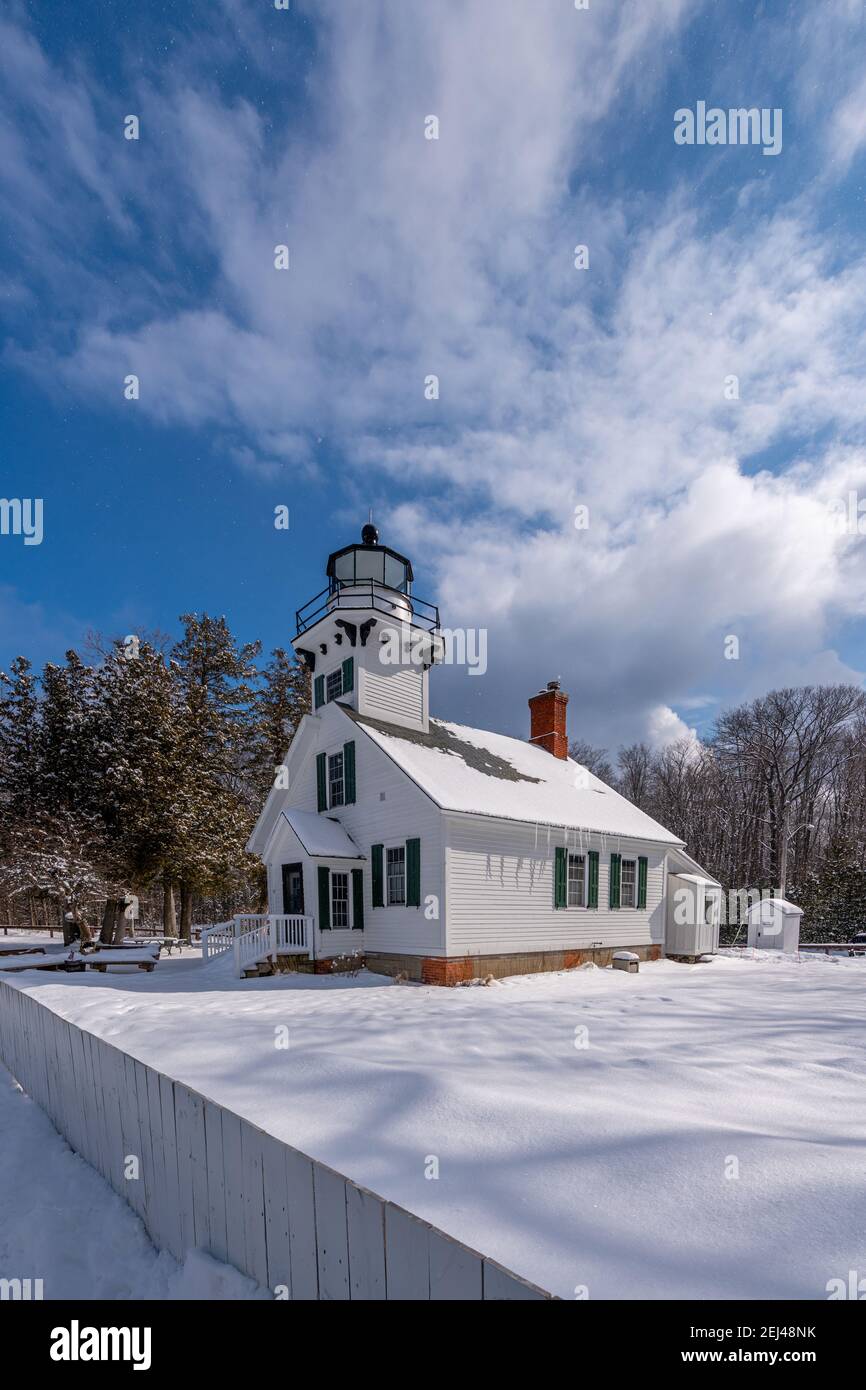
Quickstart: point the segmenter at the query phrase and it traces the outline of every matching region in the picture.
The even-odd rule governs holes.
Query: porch
[[[296,956],[313,960],[313,917],[295,914],[241,914],[228,921],[201,928],[202,962],[208,964],[228,954],[233,953],[234,973],[238,979],[261,972],[258,967],[266,962],[275,966],[279,957]]]

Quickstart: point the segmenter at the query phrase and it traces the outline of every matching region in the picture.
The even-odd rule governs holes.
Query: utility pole
[[[788,847],[790,836],[789,828],[790,807],[787,803],[783,814],[781,832],[782,837],[780,857],[780,897],[785,898],[787,881]]]

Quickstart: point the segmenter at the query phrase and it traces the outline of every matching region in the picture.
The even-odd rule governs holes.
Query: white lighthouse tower
[[[292,645],[311,673],[313,714],[336,698],[356,709],[360,715],[427,733],[429,717],[428,680],[439,646],[439,608],[412,595],[413,571],[409,559],[379,542],[377,527],[369,523],[362,528],[362,540],[330,554],[327,565],[328,586],[297,612],[297,632]]]

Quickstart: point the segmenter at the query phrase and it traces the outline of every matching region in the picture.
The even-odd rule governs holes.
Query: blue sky
[[[652,3],[575,9],[570,0],[294,0],[288,13],[263,0],[49,6],[11,1],[2,18],[3,351],[0,494],[44,499],[44,542],[0,535],[0,665],[21,651],[40,665],[97,631],[174,631],[181,611],[224,612],[241,638],[288,645],[296,609],[322,586],[326,553],[354,538],[371,505],[385,541],[413,556],[419,594],[441,603],[445,624],[487,630],[488,672],[436,671],[431,699],[441,715],[524,734],[527,696],[556,674],[571,693],[570,732],[609,746],[643,737],[659,743],[705,728],[718,706],[784,683],[863,678],[866,589],[862,535],[829,527],[828,512],[852,491],[866,503],[864,400],[866,54],[862,5]],[[782,109],[783,148],[674,144],[674,111],[697,104]],[[289,245],[290,270],[274,270],[274,245]],[[140,400],[123,400],[126,374],[140,377]],[[272,526],[278,504],[292,513],[288,533]],[[140,139],[123,139],[128,114],[140,117]],[[589,246],[589,269],[574,269],[575,245]],[[574,506],[589,506],[589,528],[575,529]],[[439,376],[439,400],[424,399],[427,375]],[[423,138],[428,115],[439,117],[439,140]],[[724,656],[729,635],[739,638],[739,659]]]

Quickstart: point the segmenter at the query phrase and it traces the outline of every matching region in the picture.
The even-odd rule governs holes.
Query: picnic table
[[[40,952],[27,949],[16,955],[3,955],[0,959],[0,971],[4,972],[20,970],[41,969],[69,972],[84,972],[88,967],[103,973],[109,965],[134,965],[150,973],[158,962],[160,954],[160,943],[154,942],[136,946],[101,946],[82,952],[76,948]]]
[[[144,935],[135,937],[136,944],[149,945],[157,944],[170,956],[175,949],[181,954],[183,947],[191,944],[177,936],[155,934],[155,935]]]

